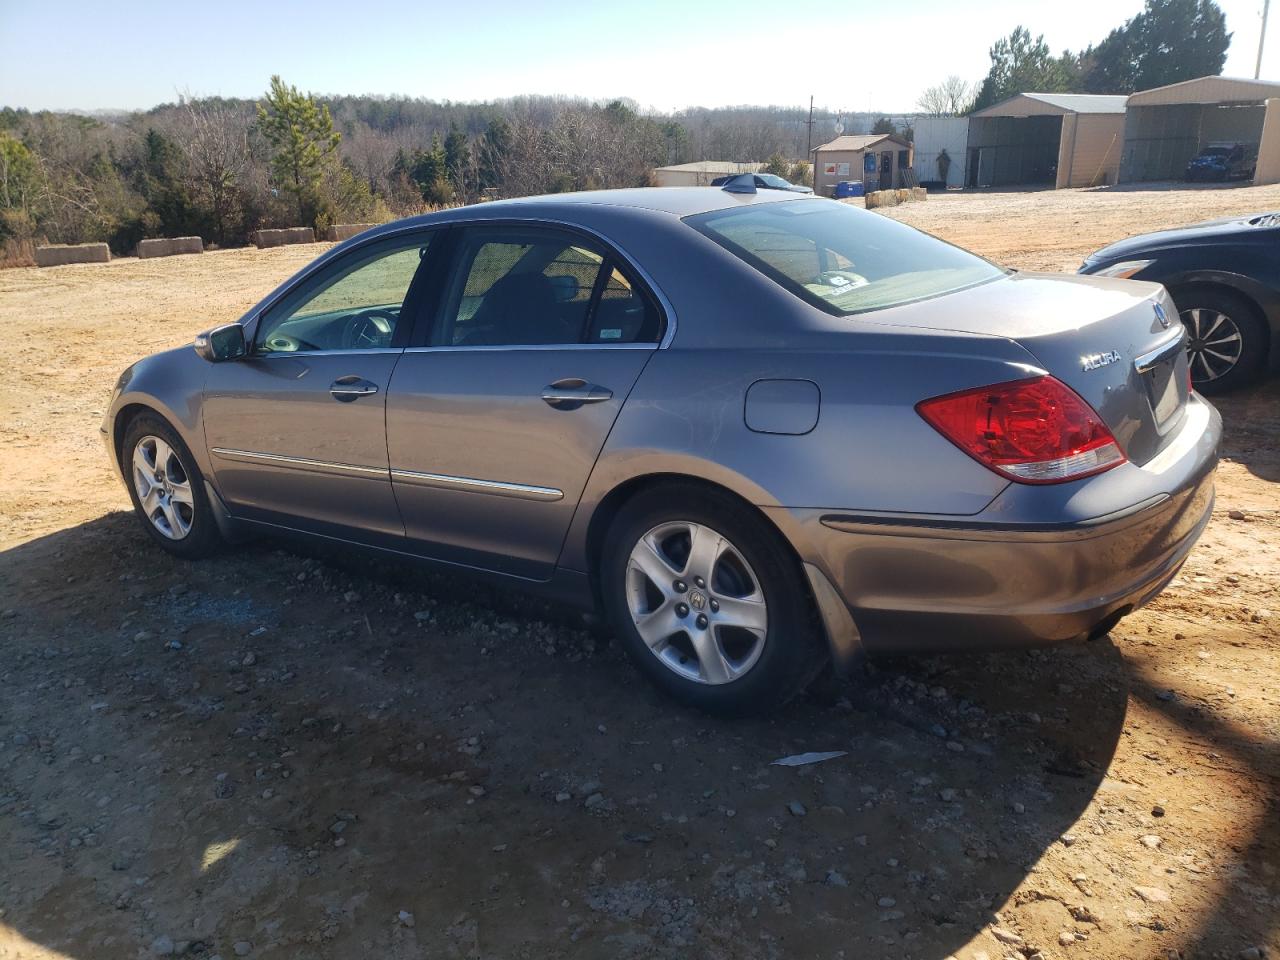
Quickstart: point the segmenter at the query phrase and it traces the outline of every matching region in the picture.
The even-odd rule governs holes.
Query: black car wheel
[[[133,418],[126,429],[121,451],[122,467],[136,514],[146,534],[165,551],[184,559],[198,559],[215,553],[223,543],[203,485],[203,478],[187,446],[169,424],[156,415],[145,413]]]
[[[1192,381],[1196,390],[1205,394],[1221,394],[1245,386],[1259,377],[1265,358],[1265,328],[1255,309],[1244,299],[1228,292],[1215,290],[1191,290],[1176,297],[1181,319],[1187,331],[1187,350]]]
[[[657,686],[684,704],[720,714],[761,713],[786,701],[803,690],[829,660],[801,570],[781,536],[747,506],[698,485],[674,483],[642,492],[622,508],[609,528],[600,568],[602,600],[611,625],[638,668]]]

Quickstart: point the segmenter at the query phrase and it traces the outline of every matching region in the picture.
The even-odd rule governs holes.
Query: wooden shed
[[[1038,184],[1057,188],[1093,186],[1117,183],[1123,145],[1126,96],[1118,95],[1022,93],[971,115],[968,140],[967,186],[982,187]]]
[[[912,186],[909,171],[913,164],[913,144],[897,135],[883,134],[866,135],[843,135],[814,149],[814,192],[820,196],[832,197],[836,183],[843,181],[863,181],[866,191]]]

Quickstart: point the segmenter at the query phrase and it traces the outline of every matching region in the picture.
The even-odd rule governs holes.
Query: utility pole
[[[813,105],[814,99],[812,94],[810,98],[809,114],[807,124],[808,131],[807,136],[806,162],[808,162],[812,152],[812,142],[813,114]]]
[[[1259,42],[1258,52],[1255,70],[1255,79],[1259,79],[1262,60],[1269,9],[1269,0],[1264,0],[1264,6],[1262,16],[1262,24]]]

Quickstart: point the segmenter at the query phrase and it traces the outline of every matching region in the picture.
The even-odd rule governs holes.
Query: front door
[[[880,166],[881,170],[880,179],[880,183],[881,189],[893,189],[895,185],[894,180],[893,151],[884,151],[880,153]]]
[[[452,270],[428,344],[407,350],[393,376],[388,397],[387,428],[392,482],[407,532],[417,550],[437,559],[539,580],[550,577],[579,498],[617,414],[661,336],[662,317],[650,295],[635,281],[628,268],[601,244],[573,232],[541,227],[490,225],[458,230]]]
[[[258,317],[247,358],[214,366],[207,383],[204,410],[205,433],[219,488],[233,515],[339,534],[353,530],[403,538],[403,529],[390,481],[385,428],[386,393],[407,338],[421,286],[414,281],[422,273],[430,233],[365,244],[305,280]]]

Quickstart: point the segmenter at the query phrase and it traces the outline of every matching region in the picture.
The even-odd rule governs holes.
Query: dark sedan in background
[[[779,190],[810,195],[814,192],[812,188],[803,185],[793,184],[780,176],[768,173],[726,175],[712,180],[711,186],[721,187],[737,182],[743,186],[747,186],[746,180],[750,179],[750,185],[757,189]]]
[[[1079,270],[1080,274],[1151,281],[1163,284],[1171,295],[1187,331],[1191,376],[1196,389],[1207,394],[1224,393],[1255,381],[1280,366],[1280,212],[1217,220],[1128,238],[1091,254]]]

